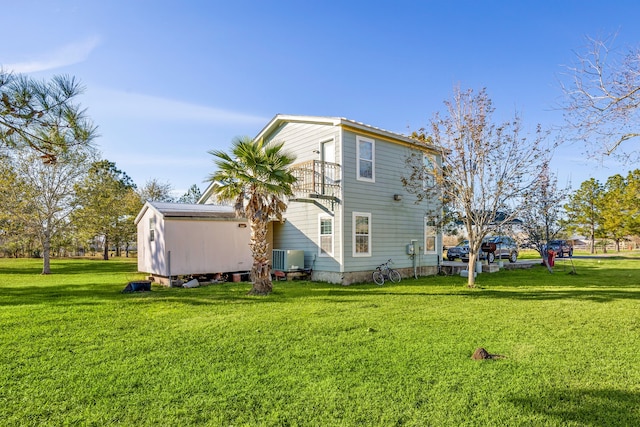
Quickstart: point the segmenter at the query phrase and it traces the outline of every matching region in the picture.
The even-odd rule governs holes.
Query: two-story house
[[[259,133],[256,138],[283,141],[285,149],[297,157],[292,169],[298,179],[294,189],[295,196],[289,200],[284,223],[274,222],[271,232],[273,250],[304,250],[304,267],[312,269],[312,279],[343,284],[371,281],[371,274],[376,266],[390,259],[403,276],[435,274],[442,257],[442,236],[428,212],[433,210],[436,202],[416,204],[416,198],[403,187],[401,177],[410,173],[405,166],[406,159],[413,152],[422,155],[431,162],[441,163],[440,152],[433,147],[402,135],[343,118],[288,115],[276,115]],[[213,195],[211,185],[200,200],[205,203]]]

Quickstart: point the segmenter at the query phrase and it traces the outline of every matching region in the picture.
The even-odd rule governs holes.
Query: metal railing
[[[334,196],[339,195],[341,175],[341,169],[339,164],[318,160],[309,161],[292,165],[291,170],[292,174],[298,179],[292,188],[297,197],[307,197],[311,195]]]

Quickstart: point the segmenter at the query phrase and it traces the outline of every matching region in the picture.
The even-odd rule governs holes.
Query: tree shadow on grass
[[[303,299],[320,299],[330,302],[346,304],[362,301],[370,296],[386,298],[396,296],[435,297],[448,296],[466,298],[529,300],[584,300],[604,303],[621,299],[640,300],[640,284],[635,280],[611,280],[607,283],[604,278],[586,281],[577,276],[556,275],[560,281],[537,281],[530,285],[524,282],[531,274],[501,272],[495,275],[485,274],[477,289],[467,289],[463,278],[434,276],[415,279],[407,278],[398,284],[386,283],[383,287],[372,284],[356,284],[349,286],[319,282],[298,281],[290,282],[274,282],[274,292],[265,298],[246,295],[251,286],[248,282],[215,284],[192,289],[166,288],[154,285],[152,293],[120,294],[126,284],[87,283],[54,285],[45,283],[34,285],[15,285],[17,277],[5,276],[5,280],[13,282],[9,287],[0,282],[0,306],[14,306],[24,304],[92,305],[118,302],[144,304],[169,303],[194,305],[280,303],[294,302]],[[98,273],[102,272],[112,274],[117,262],[89,261],[68,266],[66,274],[87,274],[87,263]],[[625,269],[621,278],[638,276],[638,270]],[[24,274],[23,268],[17,268],[12,274]],[[545,270],[542,274],[544,279],[551,277]]]
[[[518,290],[514,291],[504,290],[485,290],[468,294],[466,296],[475,298],[496,299],[531,300],[537,300],[542,301],[566,299],[605,303],[617,300],[627,299],[636,300],[640,299],[640,291],[631,291],[605,288],[597,289],[592,289],[550,290],[538,290],[526,291]]]
[[[593,390],[568,388],[552,390],[539,396],[517,396],[510,399],[512,404],[524,412],[542,415],[546,418],[555,420],[558,425],[569,423],[584,426],[640,426],[640,393],[625,390],[607,389],[599,389]]]
[[[131,260],[124,261],[119,259],[112,259],[107,261],[99,259],[84,259],[80,260],[74,259],[54,259],[51,260],[51,275],[65,275],[86,274],[90,273],[94,274],[105,273],[113,274],[122,273],[137,273],[137,264]],[[7,262],[3,263],[0,271],[3,276],[24,275],[40,275],[42,271],[42,260],[32,260],[38,261],[25,266],[24,263],[13,263]]]
[[[102,284],[88,283],[81,285],[49,285],[29,286],[31,285],[4,287],[0,286],[0,306],[36,305],[43,304],[91,305],[100,304],[118,299],[122,299],[123,295],[116,290]]]
[[[172,304],[195,305],[280,303],[289,302],[309,294],[309,286],[306,290],[300,289],[276,289],[272,295],[264,297],[246,295],[252,285],[248,283],[227,283],[200,287],[191,289],[177,288],[170,288],[154,285],[151,292],[142,292],[122,293],[126,283],[119,285],[109,285],[92,283],[60,285],[14,286],[5,287],[0,285],[0,306],[38,305],[42,304],[75,306],[109,304],[137,304],[141,305],[158,304]]]

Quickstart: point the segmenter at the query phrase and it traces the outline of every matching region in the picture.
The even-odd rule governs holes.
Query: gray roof
[[[162,202],[152,202],[146,202],[134,222],[138,223],[148,208],[150,208],[156,211],[166,218],[197,219],[235,218],[236,216],[233,207],[217,205],[193,204],[189,204]]]
[[[342,117],[322,116],[288,115],[284,114],[278,114],[257,134],[256,139],[263,137],[269,133],[283,122],[297,122],[325,124],[335,126],[349,126],[353,128],[383,136],[407,143],[416,146],[431,150],[438,149],[434,145],[425,143],[396,132],[390,131],[353,120]]]

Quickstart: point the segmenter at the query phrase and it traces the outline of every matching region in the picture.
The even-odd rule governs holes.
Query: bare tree
[[[591,154],[602,155],[609,155],[623,151],[634,153],[636,159],[638,155],[637,144],[621,147],[624,142],[640,137],[640,46],[632,47],[625,50],[618,50],[613,47],[615,36],[604,38],[586,38],[586,46],[575,54],[575,63],[567,67],[569,78],[567,82],[561,82],[561,87],[565,96],[562,107],[567,127],[572,139],[587,142],[591,148]]]
[[[471,90],[463,91],[456,89],[452,100],[445,102],[447,113],[442,116],[438,114],[431,121],[431,140],[441,150],[442,164],[410,158],[407,163],[411,175],[403,181],[408,190],[420,196],[441,201],[432,212],[433,217],[441,214],[444,205],[462,222],[469,240],[469,270],[468,287],[475,287],[474,267],[480,251],[482,240],[489,232],[497,231],[517,217],[521,200],[528,197],[542,164],[547,157],[542,146],[543,134],[539,127],[531,140],[524,136],[520,119],[517,114],[513,120],[499,124],[492,123],[493,105],[484,89],[476,94]]]
[[[74,185],[85,175],[91,154],[84,150],[60,154],[56,162],[49,164],[43,163],[35,153],[17,152],[11,158],[7,158],[0,168],[3,178],[0,185],[0,195],[3,201],[1,210],[8,213],[14,221],[22,225],[24,230],[36,237],[41,245],[43,260],[42,274],[51,274],[50,259],[52,242],[63,235],[70,225],[70,216],[76,207]]]
[[[520,217],[522,221],[520,227],[524,232],[529,243],[533,245],[543,258],[545,257],[545,246],[548,241],[557,237],[563,229],[562,220],[563,208],[564,202],[568,195],[569,188],[558,188],[557,177],[550,172],[547,161],[538,173],[536,181],[529,195],[523,202]]]
[[[162,182],[155,178],[153,178],[148,180],[143,187],[139,189],[138,193],[142,201],[174,202],[174,198],[171,194],[173,190],[173,186],[168,182]]]

